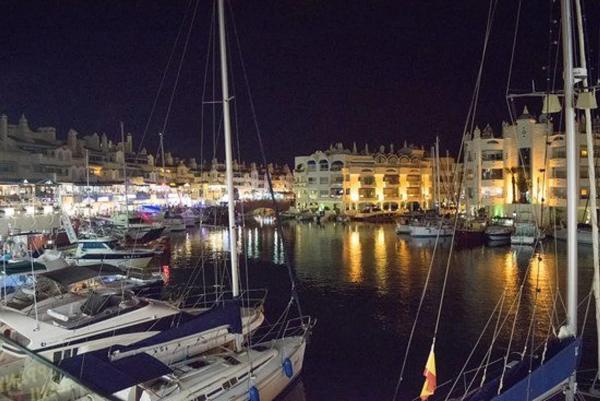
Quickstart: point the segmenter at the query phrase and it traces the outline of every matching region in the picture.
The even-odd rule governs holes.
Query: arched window
[[[309,160],[307,163],[307,170],[310,171],[316,171],[316,161],[313,160]]]
[[[327,160],[323,159],[319,161],[319,170],[322,171],[328,171],[329,169],[329,163]]]
[[[332,161],[330,171],[341,171],[344,165],[345,164],[341,161],[338,160],[333,162]]]

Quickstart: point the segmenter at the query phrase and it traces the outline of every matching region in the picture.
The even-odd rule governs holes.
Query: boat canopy
[[[497,396],[500,376],[495,377],[470,396],[464,399],[468,401],[480,401],[487,400],[500,401],[534,399],[544,396],[549,396],[555,391],[560,390],[560,385],[566,381],[575,371],[579,363],[581,352],[581,338],[570,337],[561,341],[557,340],[550,342],[548,346],[546,359],[542,365],[539,355],[531,360],[527,357],[506,371],[503,384],[504,390]]]
[[[172,370],[157,359],[145,353],[141,353],[114,361],[110,361],[105,350],[98,350],[62,360],[58,363],[58,367],[77,379],[89,388],[108,394],[112,394],[150,380],[172,373]]]
[[[119,268],[109,265],[96,264],[98,265],[82,266],[74,266],[43,273],[41,275],[65,286],[78,282],[95,278],[95,277],[104,276],[122,275],[123,271]]]
[[[41,271],[46,270],[46,266],[38,262],[25,259],[20,261],[12,262],[0,262],[0,272],[8,276],[13,275],[30,273],[33,271]]]
[[[111,347],[111,352],[126,352],[133,351],[139,348],[149,347],[183,338],[209,330],[221,326],[229,326],[231,332],[241,334],[242,330],[241,314],[239,301],[233,300],[231,301],[226,301],[215,306],[208,311],[201,314],[170,329],[162,331],[157,334],[127,346],[115,346]]]
[[[229,325],[232,332],[242,333],[240,306],[239,300],[223,302],[204,313],[187,320],[175,327],[163,331],[146,339],[127,346],[113,346],[63,359],[56,365],[92,389],[111,394],[150,380],[172,373],[171,369],[155,358],[144,352],[138,353],[115,360],[111,360],[109,356],[112,351],[125,352],[169,342],[181,338],[197,334],[212,328]],[[183,318],[191,316],[186,314]]]

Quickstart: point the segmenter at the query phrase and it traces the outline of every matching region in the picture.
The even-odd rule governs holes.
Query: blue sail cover
[[[241,334],[242,330],[241,314],[239,302],[235,301],[227,301],[215,306],[210,310],[172,328],[162,331],[155,335],[127,346],[112,346],[111,351],[126,352],[145,347],[153,346],[169,342],[203,332],[221,326],[229,326],[231,332]]]
[[[464,399],[470,401],[485,401],[492,400],[496,401],[533,400],[539,397],[547,395],[567,379],[577,368],[581,354],[581,338],[569,338],[561,341],[552,342],[548,346],[546,361],[541,366],[539,358],[532,360],[526,358],[506,371],[503,384],[503,391],[498,396],[497,392],[500,381],[500,376],[491,380],[473,394]],[[529,372],[531,362],[532,373]]]
[[[155,358],[143,352],[113,361],[108,357],[111,352],[117,351],[124,352],[161,344],[196,334],[216,327],[228,325],[231,331],[237,333],[242,333],[242,327],[240,305],[238,300],[224,302],[197,316],[193,316],[183,313],[178,316],[178,324],[172,328],[168,328],[151,337],[126,346],[117,345],[64,359],[56,364],[60,368],[79,380],[90,388],[106,394],[111,394],[155,378],[171,373],[171,369]]]
[[[112,394],[164,375],[172,373],[171,369],[158,360],[144,353],[138,354],[115,361],[108,360],[106,352],[101,350],[78,355],[72,358],[64,359],[57,366],[91,389],[106,394]]]

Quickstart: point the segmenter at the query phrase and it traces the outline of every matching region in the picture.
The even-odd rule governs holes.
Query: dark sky
[[[353,141],[375,148],[381,144],[410,142],[429,147],[438,134],[444,147],[457,150],[479,63],[489,3],[483,0],[388,1],[370,0],[273,1],[231,0],[259,123],[270,160],[292,162],[294,155],[307,154],[341,140],[349,147]],[[193,11],[188,1],[23,1],[1,2],[0,31],[0,108],[14,122],[24,112],[33,126],[56,125],[62,138],[71,126],[83,134],[104,131],[117,140],[119,120],[123,120],[138,144],[141,139],[162,74],[183,19],[184,37]],[[202,91],[213,2],[200,1],[166,130],[166,147],[185,157],[210,158],[213,151],[212,104],[205,104],[205,133],[201,142]],[[489,122],[497,129],[508,114],[504,99],[518,0],[498,2],[477,116],[480,125]],[[548,61],[550,14],[558,19],[559,1],[524,1],[513,74],[513,89],[528,89],[534,79],[538,88],[545,89],[545,65]],[[233,80],[235,84],[242,160],[260,160],[234,36],[230,30]],[[157,134],[164,120],[183,44],[180,40],[144,144],[153,153],[157,149]],[[587,0],[588,33],[592,63],[597,66],[600,2]],[[538,113],[542,105],[532,102],[532,111]],[[209,92],[204,100],[216,100]],[[220,137],[218,154],[223,153]],[[557,24],[552,37],[557,39]]]

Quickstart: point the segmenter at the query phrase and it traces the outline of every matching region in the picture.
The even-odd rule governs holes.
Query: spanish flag
[[[429,397],[429,396],[433,395],[436,388],[436,371],[434,349],[432,345],[423,374],[425,381],[421,392],[420,397],[422,401],[426,401]]]

